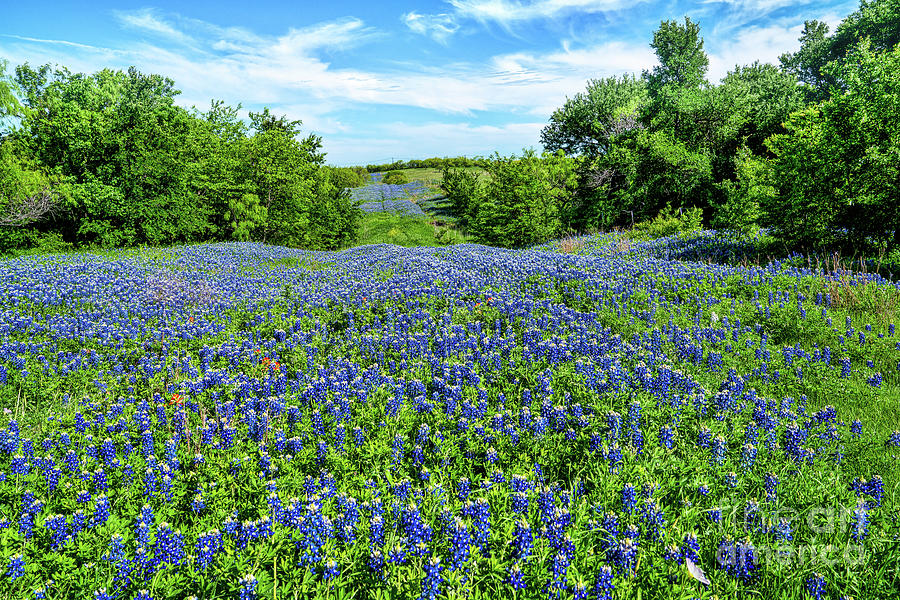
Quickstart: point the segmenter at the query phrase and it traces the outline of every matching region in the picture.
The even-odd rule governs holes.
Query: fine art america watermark
[[[751,563],[758,564],[764,563],[785,566],[812,566],[819,568],[841,565],[852,567],[863,565],[868,559],[867,548],[862,544],[867,534],[867,512],[864,505],[855,511],[845,507],[827,506],[813,507],[803,513],[791,508],[765,508],[757,504],[749,503],[743,506],[722,506],[716,509],[722,515],[730,512],[733,518],[740,519],[743,512],[743,521],[748,531],[764,531],[775,534],[780,529],[782,536],[775,535],[775,543],[757,545],[738,542],[732,545],[724,545],[717,550],[716,561],[720,566]],[[815,538],[821,536],[847,538],[845,543],[797,543],[794,539],[798,531],[811,532]],[[721,527],[725,520],[721,518],[718,521]],[[860,519],[860,509],[864,513]]]

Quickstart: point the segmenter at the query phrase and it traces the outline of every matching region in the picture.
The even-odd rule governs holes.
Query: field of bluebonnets
[[[739,258],[751,245],[727,243],[708,233],[637,243],[613,234],[515,252],[472,245],[437,248],[364,247],[331,254],[239,243],[154,250],[18,258],[1,263],[0,287],[0,598],[252,598],[256,597],[487,598],[885,598],[900,590],[897,455],[900,451],[900,352],[894,322],[900,289],[880,277],[798,258],[759,265]]]
[[[352,199],[359,202],[361,210],[366,213],[384,212],[407,216],[424,215],[423,210],[412,200],[428,196],[428,190],[422,181],[415,181],[403,184],[382,184],[383,173],[374,173],[370,175],[372,182],[368,185],[350,189],[349,192]]]

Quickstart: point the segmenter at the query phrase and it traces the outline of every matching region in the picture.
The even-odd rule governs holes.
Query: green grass
[[[369,213],[364,215],[360,228],[360,235],[355,245],[382,244],[392,244],[406,247],[423,246],[441,246],[468,241],[466,237],[457,230],[446,226],[434,224],[424,217],[403,216],[386,213]]]

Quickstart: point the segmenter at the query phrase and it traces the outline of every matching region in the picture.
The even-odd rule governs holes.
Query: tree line
[[[361,183],[359,173],[324,166],[321,137],[300,134],[301,122],[272,114],[269,109],[249,113],[249,125],[239,118],[240,107],[213,100],[207,110],[187,109],[174,104],[179,92],[171,79],[130,69],[123,71],[105,69],[93,74],[74,73],[63,67],[19,65],[10,73],[8,63],[0,61],[0,242],[0,254],[31,248],[56,251],[77,247],[114,247],[226,240],[251,240],[318,249],[334,249],[348,244],[356,234],[361,213],[344,188]]]
[[[900,0],[865,0],[829,34],[828,26],[815,20],[805,22],[799,51],[782,55],[778,66],[758,63],[735,67],[717,85],[707,81],[708,59],[698,25],[690,19],[662,21],[651,42],[659,64],[641,73],[593,80],[555,111],[540,136],[546,155],[494,156],[482,178],[458,169],[445,169],[445,189],[477,240],[519,247],[563,233],[607,229],[652,219],[662,212],[668,218],[689,209],[702,212],[704,223],[721,230],[745,234],[763,226],[788,247],[809,249],[849,247],[866,251],[900,248],[900,24]]]

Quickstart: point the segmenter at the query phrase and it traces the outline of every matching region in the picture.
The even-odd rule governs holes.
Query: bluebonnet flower
[[[251,574],[249,574],[239,580],[240,589],[239,592],[239,600],[257,600],[257,594],[258,580]]]
[[[12,582],[25,575],[25,562],[22,554],[15,554],[10,560],[7,566],[6,573],[8,579]]]
[[[613,573],[611,569],[608,565],[604,565],[598,571],[593,589],[593,596],[598,600],[612,600],[615,587],[613,580]]]
[[[533,534],[530,526],[527,521],[520,519],[515,522],[512,544],[514,558],[518,561],[525,560],[530,556],[533,549]]]
[[[404,532],[408,540],[409,545],[417,555],[421,555],[426,544],[430,541],[432,533],[431,527],[425,523],[417,505],[411,503],[407,507],[403,509],[401,517],[401,524]]]
[[[440,587],[443,581],[441,570],[440,557],[434,556],[425,562],[423,566],[425,573],[422,582],[422,591],[418,600],[435,600],[440,592]]]
[[[51,531],[51,550],[57,550],[67,543],[69,537],[69,533],[66,518],[62,515],[56,514],[47,518],[45,522],[45,527]]]
[[[655,501],[651,500],[643,504],[641,510],[641,519],[648,537],[653,540],[659,540],[661,536],[661,531],[665,526],[665,518],[663,512]]]
[[[756,561],[755,548],[749,541],[735,541],[726,537],[719,543],[717,554],[718,564],[730,575],[736,579],[748,581],[754,578],[759,568]]]
[[[614,553],[613,562],[620,569],[623,574],[630,577],[634,576],[637,564],[638,550],[638,545],[636,541],[629,536],[619,541]]]
[[[465,477],[459,479],[457,486],[457,499],[463,502],[467,500],[471,490],[471,483],[469,479]]]
[[[385,559],[381,550],[376,548],[371,550],[367,562],[367,567],[371,570],[382,580],[384,576]]]
[[[200,568],[204,570],[208,568],[215,559],[217,553],[221,550],[223,537],[219,530],[215,529],[199,535],[196,544],[196,552],[197,562]]]
[[[14,475],[19,475],[23,476],[28,474],[30,469],[30,465],[24,455],[18,454],[12,457],[10,465],[10,472]]]
[[[490,557],[490,551],[488,546],[490,537],[491,518],[490,507],[485,499],[479,498],[474,504],[472,513],[474,529],[473,536],[474,542],[483,556]]]
[[[698,445],[704,449],[708,449],[711,445],[712,437],[712,433],[709,428],[703,426],[700,430],[698,434]]]
[[[405,564],[407,557],[406,550],[401,546],[397,545],[389,550],[388,557],[388,562],[392,564]]]
[[[614,443],[610,448],[607,457],[609,465],[609,472],[614,474],[619,472],[623,463],[623,457],[620,448]]]
[[[881,506],[884,493],[884,485],[881,476],[876,474],[871,477],[866,487],[866,493],[873,497],[874,506]]]
[[[526,589],[527,585],[524,579],[524,575],[518,563],[514,563],[508,568],[506,583],[515,590],[522,590]]]
[[[370,546],[374,548],[379,548],[383,547],[385,540],[384,523],[383,518],[379,515],[374,515],[370,521]]]
[[[868,536],[869,530],[869,523],[867,506],[865,501],[859,500],[856,507],[853,512],[851,527],[851,537],[854,541],[859,542],[863,540]]]
[[[710,466],[714,467],[722,465],[725,461],[726,449],[726,442],[723,436],[719,435],[712,440],[712,451],[710,459]]]
[[[621,493],[622,506],[624,511],[629,514],[634,512],[636,505],[636,488],[630,483],[626,482],[623,486]]]
[[[782,517],[778,522],[772,526],[772,528],[776,541],[781,542],[789,542],[794,540],[793,531],[790,520]]]
[[[764,477],[764,486],[766,493],[766,500],[773,503],[777,498],[777,492],[778,478],[773,472],[767,472]]]
[[[748,471],[752,470],[756,460],[757,454],[757,448],[752,444],[747,443],[742,447],[741,462],[741,470]]]
[[[823,577],[819,573],[815,573],[805,580],[805,587],[810,596],[814,600],[821,600],[825,597],[826,591],[826,583]]]
[[[472,539],[467,527],[461,518],[456,517],[451,527],[450,538],[450,569],[454,571],[459,570],[468,560],[472,543]]]
[[[323,570],[323,575],[326,581],[328,581],[337,578],[339,575],[339,568],[337,564],[334,560],[328,560],[325,564]]]
[[[659,435],[659,442],[660,446],[669,449],[673,448],[674,444],[674,429],[669,426],[664,426],[660,428]]]
[[[108,593],[106,588],[100,588],[94,592],[94,600],[112,600],[113,596]]]

